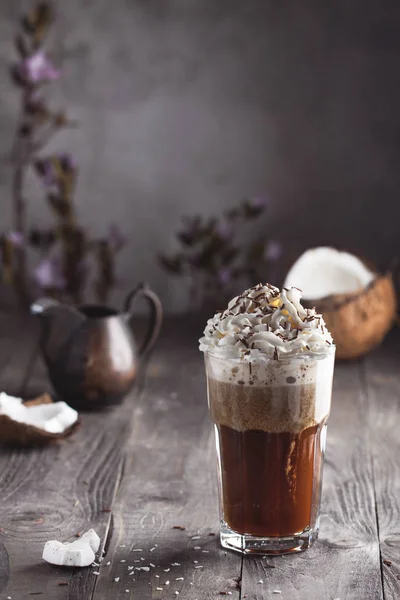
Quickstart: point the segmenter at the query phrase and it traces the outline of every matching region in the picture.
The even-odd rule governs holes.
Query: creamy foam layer
[[[324,354],[333,343],[322,316],[313,309],[306,309],[301,304],[301,291],[296,288],[280,290],[274,286],[258,284],[232,300],[225,311],[218,313],[208,321],[203,336],[200,340],[200,351],[211,353],[222,358],[239,358],[245,362],[267,360],[271,358],[277,360],[281,357],[298,355],[303,353]]]
[[[208,395],[211,414],[214,422],[241,431],[248,429],[255,429],[273,432],[291,431],[296,432],[320,423],[328,417],[330,411],[332,380],[334,364],[334,349],[324,357],[307,357],[279,362],[275,361],[245,364],[238,360],[226,360],[210,355],[206,355],[206,365],[208,380]]]

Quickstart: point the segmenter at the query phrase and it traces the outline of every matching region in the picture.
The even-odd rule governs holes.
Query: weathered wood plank
[[[398,600],[400,595],[400,439],[400,332],[397,328],[387,339],[382,347],[367,358],[365,372],[366,381],[368,386],[369,408],[369,418],[373,451],[373,457],[376,499],[376,508],[381,552],[384,593],[385,600]]]
[[[110,524],[110,509],[121,474],[124,440],[129,427],[132,410],[132,396],[122,406],[103,413],[82,414],[82,426],[74,435],[60,443],[41,448],[22,450],[2,448],[0,454],[0,590],[13,598],[27,598],[33,594],[56,600],[62,599],[83,600],[91,597],[96,577],[93,568],[76,570],[54,567],[43,562],[41,556],[44,543],[50,539],[72,541],[78,533],[93,527],[104,541]],[[43,365],[38,359],[29,382],[24,387],[27,396],[49,388]],[[20,375],[20,356],[15,347],[7,368]],[[22,340],[25,345],[38,343],[33,336],[34,327],[23,329]],[[14,381],[14,376],[10,379],[7,383]]]
[[[18,394],[22,393],[25,382],[36,352],[35,326],[30,319],[23,315],[19,314],[8,314],[0,313],[0,391],[5,391],[11,394]],[[0,594],[6,587],[9,579],[10,571],[10,562],[7,548],[4,543],[0,540]],[[26,330],[30,332],[27,338],[25,334]],[[10,477],[12,481],[12,473]]]
[[[150,368],[147,388],[136,408],[123,479],[113,508],[114,528],[108,552],[103,563],[94,596],[95,600],[127,598],[154,599],[178,598],[205,600],[218,597],[219,591],[232,591],[232,598],[240,598],[237,580],[241,571],[241,556],[226,553],[220,548],[217,536],[209,534],[218,532],[217,494],[214,441],[207,408],[204,369],[202,358],[197,348],[198,328],[191,330],[187,323],[181,322],[177,325],[167,323]],[[136,570],[135,567],[149,567],[148,571]],[[185,530],[173,529],[181,525]]]
[[[325,464],[320,538],[314,547],[302,554],[264,559],[245,558],[243,566],[242,599],[246,596],[252,600],[270,597],[278,597],[293,600],[308,600],[312,597],[319,600],[382,599],[382,594],[378,538],[375,511],[371,446],[369,439],[366,398],[363,392],[359,364],[337,364],[331,414],[328,424],[327,455]],[[281,595],[272,595],[274,590],[279,590]]]

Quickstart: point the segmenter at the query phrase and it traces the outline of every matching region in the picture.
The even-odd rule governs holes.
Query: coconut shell
[[[41,445],[67,437],[76,429],[78,422],[73,425],[61,433],[51,433],[43,430],[35,426],[22,423],[15,421],[6,415],[0,415],[0,441],[2,444],[26,447],[36,445]],[[48,393],[45,393],[40,396],[31,400],[24,402],[25,406],[35,406],[43,404],[48,404],[54,402]]]
[[[395,290],[392,277],[389,273],[388,275],[378,276],[368,287],[357,292],[332,296],[314,301],[308,300],[306,304],[312,304],[323,316],[336,346],[336,356],[340,359],[354,359],[364,355],[380,344],[386,334],[391,328],[395,320],[397,304]]]

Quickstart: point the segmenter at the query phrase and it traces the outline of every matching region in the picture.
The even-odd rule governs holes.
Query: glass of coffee
[[[277,554],[299,551],[309,548],[318,536],[320,499],[327,424],[330,408],[335,349],[322,317],[313,310],[304,308],[300,302],[301,292],[295,288],[279,290],[273,286],[259,284],[231,301],[226,310],[208,321],[200,346],[205,355],[209,409],[215,428],[218,463],[221,515],[221,542],[224,547],[246,553]]]

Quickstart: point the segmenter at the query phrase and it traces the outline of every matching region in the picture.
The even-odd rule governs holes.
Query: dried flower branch
[[[263,239],[249,242],[243,237],[244,230],[249,223],[257,219],[265,212],[267,202],[261,197],[244,200],[235,208],[225,211],[220,217],[207,219],[200,216],[183,217],[183,227],[176,235],[180,249],[174,255],[162,255],[158,258],[163,268],[172,275],[189,277],[191,284],[191,305],[198,308],[209,296],[229,295],[231,289],[239,279],[246,279],[251,283],[258,279],[269,262],[277,260],[280,256],[281,248],[278,242]]]
[[[13,167],[12,190],[13,218],[13,231],[2,235],[0,239],[1,262],[4,281],[16,287],[25,303],[29,302],[29,279],[26,269],[26,253],[30,247],[38,252],[41,258],[32,275],[41,292],[74,302],[80,302],[88,279],[90,258],[94,258],[94,263],[98,274],[95,289],[100,299],[106,300],[115,280],[115,257],[126,242],[116,226],[112,226],[108,237],[101,240],[90,240],[86,231],[79,223],[73,199],[78,173],[77,165],[73,157],[67,153],[48,156],[39,155],[50,139],[63,128],[76,126],[76,122],[70,119],[64,110],[51,110],[43,93],[44,85],[59,79],[61,74],[43,47],[44,40],[54,19],[53,7],[47,2],[39,2],[34,8],[22,17],[19,30],[15,37],[15,46],[19,60],[10,69],[11,78],[20,91],[20,111],[11,154]],[[48,204],[55,218],[55,226],[50,230],[28,229],[26,218],[26,202],[24,194],[24,181],[28,168],[33,169],[43,184]]]

